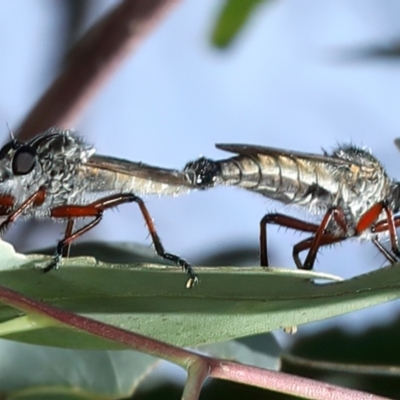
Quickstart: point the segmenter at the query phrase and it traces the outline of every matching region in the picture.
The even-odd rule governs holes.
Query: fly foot
[[[166,253],[163,255],[163,259],[164,258],[171,261],[175,263],[182,268],[182,270],[186,272],[187,273],[189,277],[186,283],[185,288],[189,289],[198,284],[199,280],[197,275],[194,271],[192,266],[185,260],[172,254]]]
[[[56,253],[53,258],[51,262],[45,267],[43,268],[43,272],[46,273],[54,269],[58,269],[60,265],[62,259],[62,255],[58,253]]]

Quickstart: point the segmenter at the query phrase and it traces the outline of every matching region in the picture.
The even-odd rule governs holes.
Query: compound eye
[[[29,146],[21,146],[15,153],[12,162],[12,170],[15,175],[25,175],[32,171],[35,165],[36,159],[36,153],[35,149]]]

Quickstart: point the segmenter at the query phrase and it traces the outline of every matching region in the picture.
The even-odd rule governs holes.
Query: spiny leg
[[[260,223],[260,257],[262,266],[268,266],[268,260],[267,237],[266,228],[267,224],[273,224],[292,229],[298,230],[304,232],[310,232],[315,234],[312,237],[305,240],[310,242],[308,246],[303,249],[309,249],[310,249],[305,261],[303,265],[301,262],[297,253],[304,250],[302,249],[297,252],[296,247],[293,250],[293,258],[298,269],[312,269],[319,246],[323,245],[321,241],[324,235],[327,227],[332,218],[334,219],[337,225],[341,228],[343,232],[347,232],[347,226],[343,210],[333,207],[327,211],[320,225],[316,224],[310,223],[278,213],[268,214],[264,216]],[[332,243],[345,239],[342,237],[338,240],[335,238]]]
[[[4,217],[3,222],[5,222],[8,216],[12,211],[15,201],[13,197],[8,195],[0,195],[0,217]],[[1,222],[0,225],[0,234],[5,232],[6,228],[7,229],[8,225],[2,228],[1,230]]]
[[[144,218],[150,234],[152,238],[156,252],[161,258],[171,261],[183,268],[189,276],[187,287],[191,287],[198,282],[197,276],[194,272],[190,264],[183,259],[173,254],[165,252],[164,248],[156,230],[155,226],[147,209],[142,199],[134,194],[122,194],[112,195],[83,206],[78,206],[74,205],[68,206],[60,206],[52,209],[51,216],[55,218],[64,218],[73,219],[81,217],[94,217],[95,219],[90,223],[59,242],[54,260],[53,266],[45,270],[49,270],[55,267],[61,259],[61,254],[65,246],[70,244],[77,238],[92,228],[100,222],[104,210],[129,202],[136,202],[138,205]]]
[[[347,228],[345,224],[345,217],[342,209],[338,208],[333,208],[326,213],[318,231],[314,236],[304,240],[296,245],[293,250],[293,256],[298,267],[306,269],[312,269],[316,256],[319,247],[335,243],[346,239],[345,233]],[[396,227],[400,226],[400,217],[394,218],[391,210],[385,202],[379,202],[374,205],[361,216],[356,227],[356,236],[361,235],[365,230],[369,229],[373,232],[378,232],[389,231],[393,253],[398,254],[398,243]],[[334,236],[324,231],[333,217],[335,221],[342,229],[344,236]],[[396,262],[396,257],[383,247],[376,236],[371,240],[388,260],[392,263]],[[299,258],[299,252],[309,249],[309,252],[303,265]],[[386,212],[387,220],[374,224],[383,210]]]
[[[372,240],[374,244],[378,249],[385,257],[391,264],[395,264],[398,261],[395,255],[393,254],[388,250],[384,247],[377,237],[372,238]]]
[[[6,219],[0,224],[0,233],[4,233],[4,231],[8,229],[9,225],[14,222],[17,218],[23,214],[25,210],[31,206],[38,206],[42,204],[45,200],[46,192],[44,188],[40,188],[39,190],[34,193],[29,197],[17,208],[7,215]],[[10,197],[6,196],[1,197],[5,201],[9,201]],[[4,204],[6,205],[2,207],[7,207],[9,204]]]
[[[299,257],[295,258],[294,257],[297,267],[301,269],[311,270],[315,262],[318,250],[321,245],[332,244],[338,241],[344,240],[346,238],[345,234],[347,231],[347,227],[343,210],[341,208],[331,207],[326,213],[313,237],[311,243],[309,247],[309,251],[303,264],[301,264]],[[336,223],[342,230],[342,236],[334,236],[325,232],[329,224],[332,219],[334,219]],[[295,253],[295,248],[293,251],[293,258]],[[327,240],[327,242],[323,241]]]
[[[393,213],[386,203],[383,203],[382,207],[385,212],[387,216],[387,219],[379,222],[371,226],[371,231],[375,233],[389,232],[389,237],[392,251],[397,258],[400,257],[400,252],[398,244],[398,237],[396,229],[400,226],[400,216],[394,217]],[[383,247],[379,241],[379,246],[377,236],[373,242],[382,253],[388,260],[389,262],[394,263],[392,260],[393,259],[393,255],[388,256],[388,252],[385,248],[383,251]]]
[[[86,211],[91,215],[86,215],[86,217],[94,216],[93,211],[97,212],[97,214],[91,222],[79,229],[75,232],[70,234],[69,236],[65,235],[64,239],[58,242],[55,254],[52,261],[44,268],[43,267],[43,272],[48,272],[53,269],[57,269],[58,268],[62,258],[65,250],[69,250],[71,243],[79,237],[94,227],[100,222],[102,217],[103,211],[90,208],[89,207]],[[76,211],[82,216],[82,206],[60,206],[52,210],[52,213],[55,209],[58,212],[60,208],[64,207],[68,207],[70,209],[68,211],[72,213]],[[69,218],[71,219],[71,214],[69,214]],[[75,210],[70,207],[77,208]]]
[[[1,216],[8,215],[11,211],[15,203],[15,201],[13,197],[8,195],[0,195],[0,214]]]
[[[268,258],[267,235],[267,224],[272,224],[280,226],[305,232],[311,232],[315,233],[318,229],[319,225],[306,222],[283,214],[277,213],[272,213],[270,214],[266,214],[262,219],[260,223],[260,260],[261,266],[268,267],[269,265]]]
[[[311,270],[315,262],[317,251],[313,252],[313,258],[309,258],[309,263],[306,268],[306,261],[303,265],[299,257],[299,253],[306,250],[311,249],[315,239],[315,236],[312,236],[296,244],[293,248],[293,258],[298,269],[302,269]],[[346,239],[346,237],[340,237],[334,236],[330,234],[325,234],[320,237],[318,248],[327,245],[333,244],[342,241]],[[311,253],[309,251],[308,255]]]
[[[144,218],[150,234],[152,238],[155,249],[157,254],[162,258],[170,261],[181,267],[188,274],[189,278],[186,285],[188,289],[193,286],[198,283],[198,278],[190,264],[185,260],[178,256],[171,253],[167,253],[164,248],[156,230],[154,223],[142,199],[136,196],[132,195],[133,197],[128,201],[133,201],[138,204]]]

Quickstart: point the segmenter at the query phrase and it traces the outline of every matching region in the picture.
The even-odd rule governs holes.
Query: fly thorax
[[[37,185],[46,187],[47,196],[52,196],[54,203],[65,203],[66,199],[70,198],[72,193],[76,190],[77,185],[82,186],[83,182],[78,181],[78,170],[82,163],[86,161],[89,156],[93,154],[94,150],[90,148],[77,137],[72,135],[67,130],[61,134],[53,137],[52,140],[46,141],[39,145],[37,150],[39,167],[35,179],[32,180]]]
[[[349,165],[342,170],[338,170],[337,179],[341,181],[341,200],[349,210],[354,221],[358,221],[361,217],[376,204],[386,199],[387,186],[391,183],[382,166],[376,158],[372,155],[370,151],[352,146],[346,146],[339,149],[333,153],[338,157],[349,162]]]
[[[48,194],[58,197],[63,197],[72,192],[76,183],[74,178],[77,176],[77,168],[79,164],[79,160],[71,160],[59,155],[54,157],[50,154],[46,154],[40,161],[41,172],[39,176],[38,175],[39,186],[45,186]]]
[[[386,188],[388,184],[388,179],[384,174],[379,171],[380,173],[374,174],[370,179],[366,179],[358,185],[358,187],[354,191],[350,193],[349,202],[350,208],[355,219],[357,220],[375,205],[381,202],[386,200]]]

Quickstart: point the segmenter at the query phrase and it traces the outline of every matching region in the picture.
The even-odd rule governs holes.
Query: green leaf
[[[132,395],[134,389],[143,379],[158,363],[157,359],[148,355],[132,351],[89,351],[61,349],[4,341],[0,341],[1,355],[8,361],[2,365],[0,377],[1,392],[13,399],[53,399],[57,398],[74,399],[98,399],[125,398]]]
[[[227,0],[221,10],[212,33],[212,42],[214,46],[221,48],[225,48],[229,46],[242,28],[248,21],[251,14],[255,12],[257,6],[261,3],[268,1],[269,0]]]
[[[180,346],[193,346],[224,341],[327,318],[392,300],[400,296],[400,270],[398,265],[385,268],[342,282],[314,284],[311,280],[325,276],[314,272],[272,268],[267,271],[259,267],[209,267],[197,268],[200,278],[200,284],[192,289],[185,289],[186,276],[176,267],[151,264],[105,264],[90,258],[66,259],[59,270],[44,274],[39,270],[48,263],[48,258],[31,256],[28,263],[17,269],[0,271],[0,280],[3,285],[32,297],[80,314]],[[19,341],[71,348],[111,349],[116,348],[116,344],[65,328],[50,327],[44,318],[35,320],[34,316],[23,317],[19,311],[5,305],[0,305],[0,336]]]

